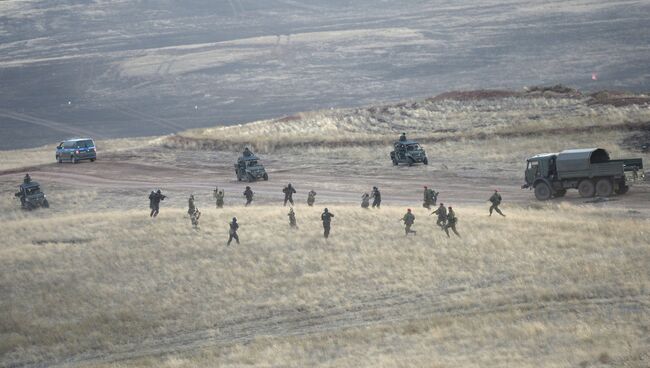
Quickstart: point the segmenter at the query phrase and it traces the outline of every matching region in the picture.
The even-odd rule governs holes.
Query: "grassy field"
[[[446,238],[423,209],[415,209],[417,236],[406,238],[399,220],[405,209],[392,207],[371,211],[343,205],[330,208],[335,215],[331,239],[323,240],[318,208],[297,207],[299,230],[289,230],[285,207],[205,209],[200,230],[193,230],[182,208],[167,209],[154,221],[143,211],[111,211],[35,218],[19,213],[4,215],[0,281],[4,296],[0,302],[0,365],[57,361],[105,366],[369,366],[587,366],[604,363],[642,367],[647,358],[650,326],[649,220],[632,212],[554,205],[504,209],[508,218],[488,217],[486,208],[457,208],[461,238]],[[228,220],[235,215],[240,219],[242,244],[226,247]]]

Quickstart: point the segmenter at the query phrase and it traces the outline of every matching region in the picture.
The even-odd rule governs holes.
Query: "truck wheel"
[[[597,181],[596,186],[596,194],[599,196],[604,197],[608,197],[612,195],[613,191],[613,185],[611,180],[606,178],[604,178]]]
[[[49,203],[46,198],[45,200],[44,198],[43,204],[42,202],[42,207],[45,208],[49,208]]]
[[[541,201],[549,200],[551,197],[552,193],[550,188],[547,183],[541,182],[536,185],[534,189],[536,198]]]
[[[392,159],[392,162],[394,166],[397,166],[398,165],[398,161],[396,159]]]
[[[263,178],[264,181],[268,181],[268,177],[267,173],[264,173]]]
[[[621,195],[622,195],[628,192],[629,190],[629,186],[622,184],[624,185],[619,185],[619,187],[616,191],[616,194]]]
[[[563,197],[564,197],[567,191],[565,190],[567,189],[560,189],[555,192],[554,197],[558,198]]]
[[[595,187],[594,182],[588,179],[584,179],[586,180],[581,181],[578,186],[578,189],[580,196],[585,198],[589,197],[593,197],[595,194]]]
[[[424,158],[423,163],[426,165],[428,165],[428,159],[426,158]]]

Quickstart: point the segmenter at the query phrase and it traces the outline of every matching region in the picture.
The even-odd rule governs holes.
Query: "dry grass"
[[[143,211],[110,211],[106,213],[63,213],[53,218],[33,218],[18,213],[5,217],[0,245],[0,287],[4,296],[0,301],[0,366],[23,362],[52,361],[81,354],[99,358],[135,349],[136,353],[121,358],[138,358],[140,347],[145,357],[158,342],[169,357],[139,359],[110,366],[341,366],[575,366],[581,362],[596,362],[604,352],[613,362],[630,361],[648,345],[650,276],[647,272],[650,221],[618,210],[607,211],[564,205],[548,205],[539,209],[507,208],[507,219],[486,217],[486,208],[458,208],[462,238],[447,239],[422,210],[416,210],[418,236],[406,240],[398,220],[404,208],[387,208],[372,212],[346,206],[334,207],[333,235],[328,242],[322,240],[318,209],[297,207],[299,231],[289,231],[285,208],[267,207],[205,210],[200,232],[192,230],[183,209],[166,209],[155,222]],[[240,220],[242,245],[226,247],[227,222],[235,214]],[[172,353],[208,345],[207,349],[191,353]]]

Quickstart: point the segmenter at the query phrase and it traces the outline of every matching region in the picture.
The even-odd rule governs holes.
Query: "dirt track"
[[[161,188],[179,198],[184,198],[192,192],[209,199],[216,184],[227,192],[226,203],[238,203],[245,186],[251,185],[256,194],[256,203],[272,203],[282,201],[281,188],[290,182],[299,190],[294,199],[300,203],[304,203],[308,190],[313,189],[318,193],[317,203],[359,203],[361,194],[376,185],[382,190],[383,203],[416,206],[421,205],[421,193],[423,185],[429,185],[441,193],[439,200],[451,204],[484,204],[494,188],[498,188],[504,198],[504,208],[511,204],[526,206],[537,203],[532,192],[520,188],[522,182],[515,170],[496,173],[478,171],[467,175],[435,166],[394,167],[388,162],[379,162],[376,167],[356,166],[354,162],[333,162],[329,165],[323,165],[322,161],[311,165],[284,164],[283,157],[265,159],[270,178],[269,182],[260,181],[251,184],[236,181],[230,162],[234,162],[234,155],[196,151],[183,151],[174,153],[156,148],[138,155],[108,154],[93,163],[85,162],[76,165],[55,163],[12,170],[0,171],[0,179],[8,186],[19,181],[24,172],[30,172],[33,177],[46,186],[51,184],[73,190],[93,189],[104,192],[128,192],[132,195],[145,197],[152,188]],[[620,207],[637,210],[648,210],[650,206],[650,185],[646,182],[635,185],[628,194],[592,205]],[[573,189],[564,197],[553,202],[579,204],[587,202]],[[155,158],[148,159],[149,154]]]

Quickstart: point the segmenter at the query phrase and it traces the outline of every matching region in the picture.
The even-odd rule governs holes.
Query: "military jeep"
[[[394,151],[390,151],[390,157],[392,161],[393,165],[406,164],[410,166],[416,163],[422,163],[428,166],[428,160],[424,149],[417,142],[410,140],[402,140],[394,143]]]
[[[32,210],[38,208],[38,207],[49,208],[49,203],[44,193],[42,192],[38,183],[34,181],[30,181],[22,184],[19,187],[19,191],[14,195],[20,199],[22,208],[28,210]]]
[[[268,176],[263,165],[258,162],[259,158],[252,154],[248,156],[243,156],[239,157],[235,165],[235,171],[238,181],[242,181],[242,180],[250,182],[255,181],[261,179],[268,180]]]

